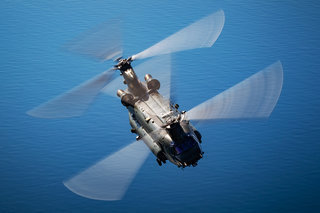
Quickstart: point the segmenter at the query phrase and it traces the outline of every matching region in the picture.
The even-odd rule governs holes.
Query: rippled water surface
[[[320,212],[320,124],[319,55],[320,45],[320,4],[316,1],[266,1],[262,3],[255,1],[153,1],[41,1],[5,0],[0,2],[0,61],[0,212]],[[63,45],[86,29],[112,18],[121,18],[124,36],[124,55],[129,56],[142,50],[192,22],[219,9],[223,9],[227,18],[221,35],[212,48],[181,52],[173,55],[173,79],[178,103],[182,109],[187,110],[237,83],[278,60],[282,61],[284,72],[284,85],[278,104],[268,120],[212,123],[198,127],[203,136],[204,157],[195,168],[179,169],[172,165],[158,166],[151,154],[130,186],[123,200],[111,202],[89,200],[76,195],[63,186],[62,181],[68,178],[102,158],[129,144],[135,137],[131,134],[126,111],[117,98],[101,95],[84,116],[79,118],[46,120],[29,117],[26,111],[112,66],[111,62],[100,63],[63,51]]]

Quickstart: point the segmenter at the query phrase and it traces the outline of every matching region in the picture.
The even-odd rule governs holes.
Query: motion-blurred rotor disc
[[[101,89],[112,80],[114,76],[115,70],[111,69],[104,72],[87,81],[82,84],[47,102],[27,112],[31,116],[42,118],[62,118],[79,116],[83,114],[94,100],[96,96],[100,93]]]
[[[109,21],[99,25],[96,27],[80,35],[76,38],[72,40],[65,45],[66,50],[83,55],[85,55],[98,60],[103,61],[111,59],[115,59],[122,55],[122,49],[121,20],[109,20]]]
[[[159,42],[147,49],[137,54],[132,56],[133,60],[146,58],[158,55],[167,54],[180,51],[198,48],[208,47],[212,46],[219,36],[221,32],[224,25],[225,19],[224,13],[221,9],[219,11],[201,19],[198,21],[184,28],[172,35]]]
[[[146,159],[150,151],[142,141],[135,141],[117,152],[103,159],[92,166],[76,175],[70,179],[64,182],[64,185],[73,192],[81,196],[92,199],[101,200],[119,200],[122,198],[131,182]]]
[[[206,120],[229,119],[263,118],[269,117],[275,106],[281,93],[283,80],[283,72],[281,62],[278,61],[234,86],[214,97],[200,104],[187,112],[187,118],[191,120]]]

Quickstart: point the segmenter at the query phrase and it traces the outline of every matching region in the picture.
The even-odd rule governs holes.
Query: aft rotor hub
[[[123,59],[121,58],[117,59],[118,63],[118,64],[114,66],[114,68],[121,71],[121,73],[129,69],[132,69],[131,62],[132,62],[132,58],[131,57],[127,59]]]

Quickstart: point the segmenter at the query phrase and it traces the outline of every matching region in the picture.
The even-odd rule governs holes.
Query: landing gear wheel
[[[157,158],[156,160],[159,166],[162,166],[162,164],[161,160]]]

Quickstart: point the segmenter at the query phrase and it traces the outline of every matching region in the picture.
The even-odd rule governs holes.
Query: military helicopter
[[[275,106],[281,93],[283,78],[282,66],[280,60],[236,85],[188,111],[179,111],[179,106],[170,101],[170,85],[165,84],[171,81],[168,78],[168,67],[158,71],[157,67],[162,65],[169,66],[169,53],[196,48],[211,47],[220,35],[225,21],[224,11],[220,10],[195,22],[152,46],[139,53],[127,58],[118,57],[122,54],[121,46],[117,39],[116,33],[117,23],[87,34],[69,45],[70,50],[80,53],[90,55],[103,60],[115,59],[116,65],[109,70],[102,73],[73,89],[27,112],[29,115],[42,118],[64,118],[82,115],[93,100],[101,92],[108,93],[113,92],[115,88],[125,86],[125,88],[117,90],[117,95],[121,100],[122,105],[128,110],[131,132],[136,134],[136,141],[64,182],[65,186],[75,193],[84,197],[100,200],[118,200],[122,198],[128,186],[143,163],[151,150],[160,166],[168,161],[181,168],[197,165],[204,153],[201,147],[202,137],[199,131],[192,125],[191,121],[198,121],[224,119],[257,118],[269,117]],[[145,62],[134,70],[130,63],[136,60],[152,57],[164,54],[165,62],[160,60],[161,63]],[[136,72],[149,71],[144,76],[144,81],[140,80]],[[117,70],[123,78],[123,83],[114,78]],[[161,87],[168,90],[161,94]],[[111,31],[113,37],[106,37]],[[157,76],[161,79],[164,74],[161,85]],[[152,75],[149,73],[155,70]]]

